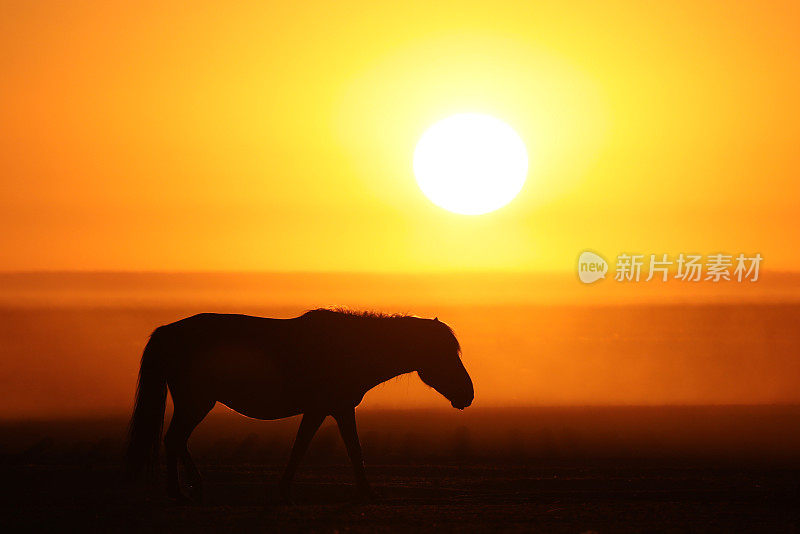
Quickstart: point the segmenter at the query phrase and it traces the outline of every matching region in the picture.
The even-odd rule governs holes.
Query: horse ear
[[[435,322],[439,322],[438,317],[435,317],[434,320]]]

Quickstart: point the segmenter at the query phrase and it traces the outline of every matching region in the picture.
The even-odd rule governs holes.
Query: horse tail
[[[129,427],[126,455],[126,462],[129,473],[136,478],[145,470],[149,476],[153,476],[158,462],[161,435],[163,426],[167,390],[166,375],[164,368],[163,333],[157,328],[151,336],[143,352],[141,361],[134,408]]]

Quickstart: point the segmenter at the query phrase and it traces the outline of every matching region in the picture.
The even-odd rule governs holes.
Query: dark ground
[[[274,481],[279,473],[274,466],[238,465],[206,465],[207,501],[203,507],[174,505],[158,496],[141,505],[131,497],[113,469],[82,466],[3,466],[5,530],[87,531],[115,530],[162,531],[256,530],[341,532],[408,531],[446,531],[637,532],[670,531],[730,532],[735,531],[790,532],[798,529],[797,471],[730,469],[579,466],[375,465],[369,467],[373,483],[382,496],[376,504],[353,504],[349,470],[345,465],[311,469],[298,479],[294,506],[265,506],[265,480]]]
[[[287,452],[297,420],[263,423],[217,411],[199,428],[190,445],[206,478],[205,506],[174,505],[167,501],[161,485],[145,496],[132,491],[120,475],[119,458],[125,419],[0,423],[1,531],[280,531],[351,532],[399,531],[680,532],[794,532],[800,530],[798,407],[782,407],[719,407],[474,409],[454,418],[455,411],[364,412],[359,417],[370,479],[381,497],[375,504],[354,503],[351,472],[333,425],[327,423],[317,436],[297,480],[294,506],[274,505],[274,485]]]

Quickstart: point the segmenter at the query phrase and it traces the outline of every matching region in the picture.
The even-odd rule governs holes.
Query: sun
[[[489,115],[473,113],[462,113],[440,120],[427,129],[417,144],[414,154],[413,165],[417,183],[425,195],[437,206],[458,214],[477,215],[492,212],[511,202],[521,190],[525,182],[528,169],[528,157],[525,145],[519,135],[506,123]]]

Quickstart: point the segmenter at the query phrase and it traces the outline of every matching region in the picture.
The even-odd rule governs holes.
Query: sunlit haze
[[[800,252],[783,232],[798,225],[800,84],[795,4],[790,2],[724,4],[689,0],[657,3],[586,4],[566,10],[562,3],[446,2],[431,10],[429,2],[339,4],[326,2],[212,4],[73,2],[4,3],[0,20],[3,82],[0,86],[0,152],[4,186],[0,198],[0,269],[327,271],[570,271],[580,250],[662,252],[760,251],[771,269],[795,271]],[[508,123],[524,141],[531,159],[527,182],[516,198],[503,208],[475,218],[440,209],[419,191],[412,165],[415,147],[427,129],[443,118],[466,112],[488,115]]]

